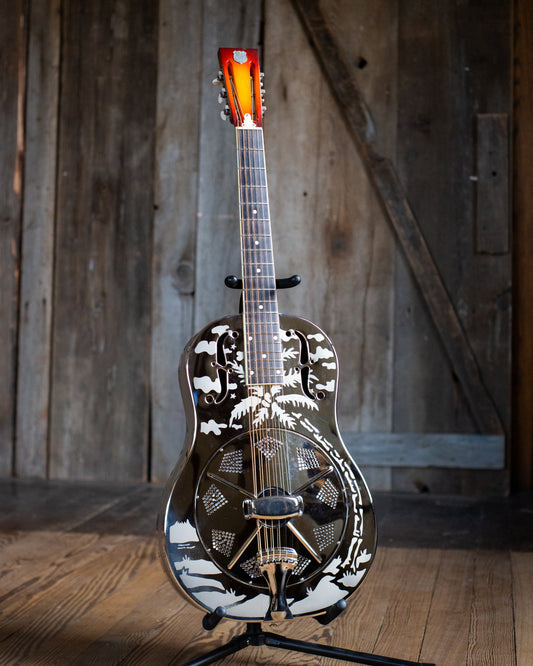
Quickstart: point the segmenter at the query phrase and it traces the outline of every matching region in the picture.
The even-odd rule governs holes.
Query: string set
[[[248,389],[248,408],[253,486],[254,495],[290,493],[290,473],[286,432],[280,421],[280,411],[275,408],[276,395],[283,395],[283,361],[271,236],[268,196],[262,129],[236,128],[240,207],[241,255],[243,286],[243,318],[245,365],[245,376]],[[258,553],[267,556],[288,543],[282,537],[282,527],[278,520],[276,527],[262,525],[257,518],[257,537]]]

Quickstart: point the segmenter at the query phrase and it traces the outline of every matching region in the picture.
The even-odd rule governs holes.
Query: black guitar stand
[[[436,666],[433,664],[397,659],[320,644],[292,639],[282,635],[263,630],[260,622],[248,622],[246,632],[234,637],[227,643],[187,663],[183,666],[202,666],[213,663],[218,660],[235,653],[249,646],[269,646],[302,653],[312,654],[369,666]],[[323,625],[327,625],[346,609],[346,600],[340,600],[323,614],[313,618]],[[202,622],[203,628],[208,631],[213,630],[227,613],[227,609],[223,607],[218,607],[211,613],[205,615]],[[276,289],[292,288],[301,283],[300,275],[294,275],[289,278],[276,280]],[[242,289],[242,280],[234,275],[230,275],[225,278],[225,286],[234,289]],[[240,310],[242,314],[242,294],[241,292]]]
[[[248,622],[246,632],[232,638],[228,643],[205,654],[197,659],[188,662],[183,666],[202,666],[213,663],[218,660],[235,653],[249,646],[269,646],[302,653],[312,654],[369,666],[436,666],[433,664],[397,659],[320,644],[292,639],[282,635],[263,630],[260,623]],[[319,623],[326,625],[339,615],[346,608],[346,600],[341,600],[322,615],[315,618]],[[218,607],[215,611],[204,616],[202,624],[205,630],[213,630],[226,613],[226,608]]]
[[[292,288],[300,284],[302,278],[298,275],[292,275],[291,277],[287,278],[276,279],[276,290]],[[239,278],[235,275],[227,275],[224,281],[227,288],[242,290],[243,283],[241,278]],[[239,314],[242,314],[242,291],[241,293],[239,307]]]

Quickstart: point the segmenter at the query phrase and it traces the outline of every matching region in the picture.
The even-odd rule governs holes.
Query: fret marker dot
[[[281,372],[282,371],[278,370],[277,369],[276,374],[280,375],[278,374],[281,374]]]
[[[256,269],[257,274],[258,273],[261,273],[261,269],[257,268],[259,269]]]
[[[259,241],[257,239],[255,242],[255,245],[259,245]]]
[[[262,354],[262,358],[266,358],[266,354]]]
[[[253,337],[251,336],[249,336],[249,340],[252,341],[253,339]]]
[[[257,210],[255,209],[253,209],[253,214],[257,214]]]
[[[259,305],[259,309],[262,310],[263,309],[263,305]]]

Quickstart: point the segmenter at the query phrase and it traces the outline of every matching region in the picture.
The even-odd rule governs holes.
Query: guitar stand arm
[[[288,278],[282,278],[276,279],[276,290],[291,288],[295,287],[301,283],[301,277],[295,274]],[[237,277],[236,275],[229,275],[225,278],[224,282],[227,287],[233,289],[242,289],[243,285],[242,279]]]
[[[286,289],[295,287],[301,283],[301,277],[296,274],[288,278],[284,278],[276,279],[276,289]],[[238,289],[242,290],[243,286],[243,281],[235,275],[227,275],[224,281],[226,287],[233,289]],[[241,294],[239,304],[239,314],[243,314],[243,296],[241,291]]]
[[[188,662],[183,666],[205,666],[237,652],[249,646],[266,646],[278,648],[341,660],[368,666],[436,666],[432,664],[398,659],[349,650],[331,646],[292,639],[284,636],[263,630],[260,623],[247,623],[247,630],[242,634],[234,637],[226,644],[194,660]],[[206,615],[204,619],[220,614],[218,607],[214,612]],[[224,615],[226,610],[221,608],[220,620]],[[211,629],[220,621],[217,620]]]
[[[314,619],[323,625],[327,625],[342,613],[345,609],[347,604],[345,600],[341,599],[335,604],[329,607],[326,612],[320,615],[314,617]]]

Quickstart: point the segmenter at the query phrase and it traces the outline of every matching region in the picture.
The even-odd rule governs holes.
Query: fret
[[[248,275],[253,275],[259,277],[263,277],[263,268],[267,270],[275,265],[271,262],[254,256],[260,252],[265,255],[267,251],[261,251],[250,249],[252,250],[245,250],[243,254],[246,258],[246,263],[251,269]],[[256,258],[260,259],[257,261],[252,261]]]
[[[278,312],[277,308],[268,307],[272,304],[271,303],[265,303],[259,308],[249,308],[246,314],[245,318],[248,323],[252,323],[256,322],[259,323],[259,320],[272,318],[271,324],[275,321],[273,316],[278,317]]]
[[[243,169],[239,171],[239,179],[241,188],[245,190],[249,189],[255,191],[266,198],[267,193],[266,176],[264,170],[254,168],[252,169]]]
[[[264,324],[269,325],[276,328],[279,327],[279,315],[277,311],[275,312],[265,313],[261,313],[261,318],[262,322],[260,325],[257,321],[258,317],[257,318],[258,313],[243,313],[243,319],[247,327],[251,327],[246,331],[246,340],[252,342],[254,341],[255,328]]]
[[[273,265],[273,262],[269,261],[271,254],[268,249],[255,247],[248,248],[243,248],[243,253],[245,254],[247,263],[258,265],[264,264],[265,265]]]

